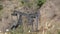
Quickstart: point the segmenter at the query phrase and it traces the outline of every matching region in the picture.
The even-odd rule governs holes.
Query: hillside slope
[[[48,32],[51,32],[51,34],[58,34],[57,31],[60,30],[60,3],[59,5],[60,1],[60,0],[47,0],[45,4],[41,7],[40,12],[41,16],[41,20],[40,25],[44,27],[46,29],[48,29],[44,32],[50,31]]]

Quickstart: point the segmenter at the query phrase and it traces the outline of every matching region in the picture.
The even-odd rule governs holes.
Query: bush
[[[4,9],[3,8],[3,5],[0,5],[0,10]]]
[[[39,8],[44,4],[46,0],[35,0],[31,1],[33,0],[26,2],[25,0],[21,0],[21,2],[24,6],[28,6],[29,8],[34,7],[38,7]]]
[[[60,34],[60,31],[57,33]]]
[[[38,6],[40,7],[44,4],[46,0],[38,0],[37,3]]]

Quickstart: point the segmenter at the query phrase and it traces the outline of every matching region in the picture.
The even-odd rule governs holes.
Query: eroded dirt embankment
[[[57,29],[60,29],[60,3],[59,5],[60,1],[60,0],[47,0],[45,4],[44,3],[40,10],[41,17],[41,21],[39,27],[40,27],[40,25],[44,27],[45,28],[47,28],[45,29],[51,32],[54,34],[57,34],[56,30],[57,32]],[[42,28],[40,28],[40,29],[41,29]],[[49,30],[49,29],[50,29],[51,30]]]

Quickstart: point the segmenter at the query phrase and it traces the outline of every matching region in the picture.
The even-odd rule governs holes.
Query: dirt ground
[[[59,3],[60,3],[60,0],[47,0],[45,4],[43,4],[43,6],[41,7],[41,9],[40,9],[40,14],[41,14],[41,22],[40,22],[40,25],[39,25],[40,27],[42,26],[43,27],[43,29],[46,28],[46,31],[50,31],[51,32],[51,34],[57,34],[57,29],[60,29],[60,4]],[[40,25],[42,25],[40,26]],[[49,29],[51,29],[49,30]],[[41,29],[41,28],[40,29]],[[43,33],[44,33],[44,32]]]
[[[45,34],[43,33],[47,34],[47,30],[49,32],[51,32],[51,34],[57,34],[57,30],[60,29],[60,0],[47,0],[40,9],[40,17],[39,21],[40,19],[38,27],[39,31],[38,34],[41,34],[39,33],[43,34]],[[19,10],[23,7],[20,7],[19,2],[16,0],[11,1],[13,2],[9,1],[5,0],[7,1],[2,2],[2,3],[4,7],[5,8],[1,11],[3,11],[2,16],[2,21],[0,21],[0,31],[5,32],[7,28],[8,30],[10,26],[10,24],[12,24],[12,19],[11,14],[14,10],[15,7],[18,7],[17,11],[18,10]],[[16,17],[15,19],[17,19]]]

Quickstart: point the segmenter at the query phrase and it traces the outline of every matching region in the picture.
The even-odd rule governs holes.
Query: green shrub
[[[19,25],[19,27],[10,31],[11,34],[23,34],[23,27]]]
[[[57,33],[60,34],[60,32]]]
[[[41,7],[45,2],[47,0],[38,0],[37,2],[37,6]]]
[[[3,8],[3,5],[0,5],[0,10],[4,9]]]
[[[21,0],[21,2],[24,6],[33,7],[39,7],[39,8],[44,4],[46,0],[35,0],[27,2],[25,0]]]

